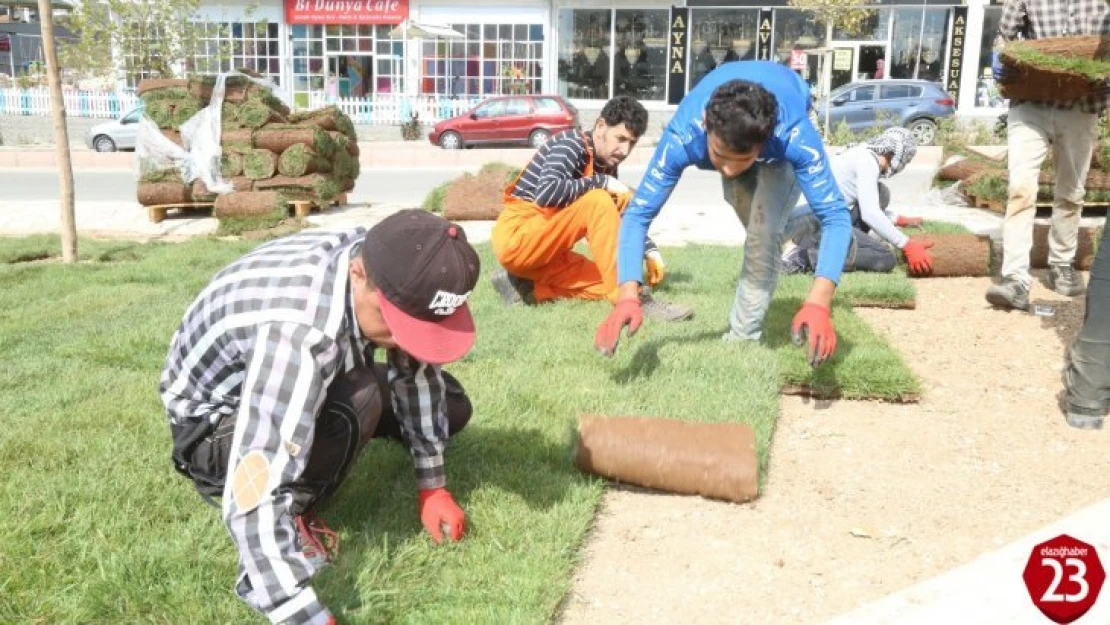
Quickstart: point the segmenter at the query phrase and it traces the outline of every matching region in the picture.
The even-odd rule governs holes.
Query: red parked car
[[[430,142],[446,149],[457,149],[483,144],[522,144],[539,148],[553,135],[579,126],[578,109],[558,95],[517,95],[492,97],[482,102],[466,113],[440,122],[435,125],[429,136]]]

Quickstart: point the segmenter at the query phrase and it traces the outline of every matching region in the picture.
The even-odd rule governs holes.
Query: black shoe
[[[1048,285],[1058,294],[1069,297],[1074,297],[1085,293],[1085,286],[1082,279],[1071,265],[1058,264],[1060,265],[1050,265],[1047,276]]]
[[[521,278],[508,273],[504,268],[500,268],[491,275],[491,282],[506,306],[512,306],[520,304],[535,305],[534,286],[534,281]]]
[[[1029,289],[1016,280],[1007,278],[999,284],[990,286],[986,293],[986,299],[991,305],[999,308],[1008,309],[1028,310],[1029,306],[1028,297]]]

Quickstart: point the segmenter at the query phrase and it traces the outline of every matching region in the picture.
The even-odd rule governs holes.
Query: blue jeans
[[[897,258],[891,246],[859,228],[862,222],[858,217],[858,211],[853,210],[853,223],[852,238],[843,269],[844,272],[859,271],[886,273],[892,271],[897,264]],[[795,208],[790,215],[785,235],[806,253],[811,271],[816,265],[821,231],[820,224],[809,205],[804,203]]]
[[[793,167],[788,161],[766,164],[757,164],[736,178],[722,177],[724,197],[733,208],[745,229],[744,260],[730,316],[730,330],[725,339],[757,340],[761,338],[763,323],[777,284],[781,251],[788,219],[801,194],[796,181]]]

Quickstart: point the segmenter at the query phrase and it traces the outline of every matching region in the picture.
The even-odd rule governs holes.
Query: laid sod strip
[[[903,271],[897,269],[890,273],[850,272],[842,274],[836,294],[836,303],[844,302],[853,306],[901,309],[913,309],[916,305],[916,288]],[[813,274],[785,275],[780,278],[780,288],[787,292],[803,297],[812,284]]]
[[[901,228],[902,232],[912,237],[918,234],[970,234],[973,232],[960,223],[932,220],[924,220],[920,228]]]
[[[657,296],[697,307],[698,317],[686,324],[648,323],[609,360],[592,351],[593,332],[610,307],[600,301],[505,309],[487,279],[495,264],[487,245],[481,245],[482,277],[470,301],[479,327],[476,347],[462,362],[446,367],[464,384],[476,409],[469,427],[450,443],[447,454],[447,483],[468,516],[468,538],[455,546],[433,547],[415,513],[416,490],[411,458],[401,444],[373,441],[322,515],[342,536],[341,556],[313,584],[323,600],[344,622],[541,623],[549,621],[568,590],[574,565],[606,483],[573,468],[568,433],[581,413],[657,416],[700,422],[744,422],[752,426],[764,473],[785,367],[802,352],[782,342],[797,303],[781,297],[767,324],[773,337],[761,343],[721,341],[740,263],[737,248],[665,249],[671,274]],[[238,556],[215,509],[205,505],[169,462],[168,430],[155,388],[169,341],[186,307],[214,273],[254,244],[196,239],[177,244],[131,244],[116,253],[134,260],[105,263],[0,265],[0,359],[0,414],[5,415],[5,436],[0,438],[0,506],[10,513],[4,559],[28,565],[6,568],[0,620],[58,622],[178,621],[185,610],[196,622],[250,622],[258,619],[232,592]],[[846,344],[835,380],[843,387],[851,362],[856,384],[875,383],[885,345],[865,352],[848,308],[838,307],[836,319]],[[0,241],[0,259],[59,250],[57,236]],[[82,243],[82,256],[94,253],[101,241]]]

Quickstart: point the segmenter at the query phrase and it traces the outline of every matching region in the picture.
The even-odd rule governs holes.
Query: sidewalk
[[[983,554],[974,561],[829,621],[824,625],[928,625],[966,623],[1020,625],[1044,625],[1050,622],[1033,604],[1022,578],[1022,574],[1034,545],[1062,534],[1067,534],[1095,546],[1104,568],[1110,566],[1110,498],[1091,505],[998,550]],[[1100,597],[1090,611],[1076,622],[1080,625],[1110,623],[1110,584],[1103,587]]]

